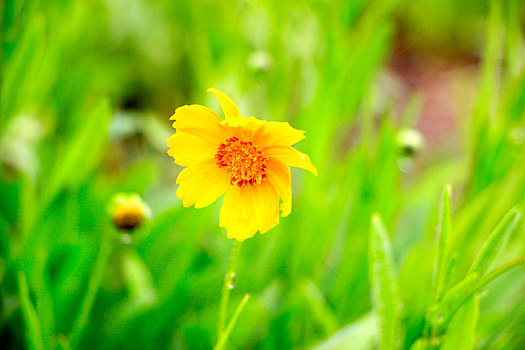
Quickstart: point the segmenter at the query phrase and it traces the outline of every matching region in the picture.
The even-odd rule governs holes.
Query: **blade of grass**
[[[493,134],[494,128],[490,127],[497,118],[497,111],[500,83],[500,59],[503,52],[503,39],[502,41],[504,27],[502,11],[502,2],[498,0],[490,0],[490,14],[488,22],[487,38],[482,67],[479,89],[473,109],[471,133],[472,147],[472,162],[470,172],[471,183],[470,183],[467,197],[471,197],[476,193],[480,191],[488,185],[492,176],[493,166],[484,166],[490,156],[490,149],[493,142]]]
[[[33,102],[34,93],[33,80],[37,74],[46,51],[46,44],[47,40],[46,29],[46,18],[42,15],[35,15],[31,19],[20,39],[12,56],[2,68],[2,88],[0,100],[0,129],[5,126],[7,121],[29,102]]]
[[[323,295],[312,280],[310,279],[304,281],[301,285],[301,291],[307,301],[311,307],[315,316],[324,329],[326,334],[328,335],[334,332],[339,328],[337,319],[331,307],[327,302]]]
[[[44,345],[41,327],[40,324],[37,313],[33,305],[29,294],[29,290],[25,276],[22,272],[18,272],[18,277],[19,293],[21,300],[21,307],[27,329],[27,334],[26,334],[29,347],[34,350],[44,350]]]
[[[380,332],[380,349],[397,349],[399,345],[401,325],[400,324],[400,312],[401,302],[399,298],[396,278],[394,273],[392,252],[389,237],[380,218],[377,214],[373,214],[371,220],[369,254],[369,268],[372,298],[372,305],[378,320]]]
[[[468,276],[454,286],[444,295],[439,304],[438,304],[430,310],[429,317],[428,319],[431,326],[435,327],[434,326],[442,320],[445,310],[445,306],[459,304],[465,294],[466,296],[468,292],[473,289],[479,277],[478,273],[475,273]]]
[[[521,211],[515,207],[511,209],[499,223],[489,236],[478,254],[469,270],[469,274],[477,272],[481,276],[483,276],[493,262],[497,255],[503,248],[505,243],[512,232],[513,232],[521,218]]]
[[[481,290],[496,278],[525,263],[525,256],[513,260],[493,270],[482,278],[476,273],[468,276],[464,281],[459,282],[463,284],[457,288],[452,288],[454,289],[449,297],[445,296],[442,302],[438,308],[438,312],[441,311],[443,316],[439,324],[440,329],[443,329],[447,327],[451,319],[460,307],[473,295]]]
[[[71,348],[76,348],[81,338],[86,325],[88,321],[91,310],[105,273],[111,250],[111,242],[110,240],[111,236],[103,233],[99,253],[95,262],[95,267],[88,283],[87,291],[82,303],[79,314],[72,327],[69,338]]]
[[[218,350],[223,349],[230,335],[233,330],[238,319],[242,311],[246,305],[251,295],[247,292],[239,304],[235,312],[230,321],[224,330],[220,335],[219,340],[213,350]]]
[[[44,208],[64,186],[70,186],[79,184],[97,164],[98,161],[103,154],[102,149],[106,140],[108,133],[107,127],[112,114],[111,106],[109,100],[103,99],[96,105],[92,109],[83,121],[82,125],[64,148],[64,152],[59,155],[51,174],[48,177],[49,181],[47,182],[42,195],[42,207]]]
[[[443,350],[455,350],[459,349],[470,350],[474,348],[476,339],[476,328],[479,317],[479,298],[474,294],[455,315],[450,324],[441,348]]]
[[[437,232],[437,248],[432,285],[435,292],[433,300],[436,302],[440,299],[444,288],[444,281],[447,279],[445,275],[445,264],[448,252],[450,230],[451,224],[450,206],[451,186],[448,184],[444,187],[442,199],[440,206],[439,221]]]
[[[507,14],[506,37],[507,37],[506,44],[506,53],[505,57],[507,66],[509,67],[508,72],[511,78],[519,76],[522,70],[523,64],[523,51],[524,47],[523,36],[521,29],[519,4],[517,0],[510,0],[506,2]]]
[[[376,320],[372,313],[368,313],[356,321],[344,327],[330,337],[312,348],[314,350],[341,350],[348,349],[351,344],[351,349],[367,349],[372,348],[371,346],[374,340],[374,336],[376,332],[375,327]]]
[[[502,3],[498,0],[490,0],[490,14],[488,24],[488,31],[481,76],[480,89],[476,103],[474,107],[474,113],[476,117],[481,118],[480,122],[486,119],[482,116],[487,116],[494,111],[494,104],[497,96],[496,92],[498,80],[499,59],[503,51],[503,40],[501,40],[503,27]],[[478,124],[479,127],[487,127],[482,124]]]

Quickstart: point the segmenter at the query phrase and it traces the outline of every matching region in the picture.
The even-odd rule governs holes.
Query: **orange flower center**
[[[216,162],[219,168],[223,168],[230,173],[230,184],[240,186],[238,187],[251,186],[261,183],[266,180],[266,172],[267,168],[266,163],[267,159],[259,149],[251,142],[240,141],[237,137],[231,137],[219,146],[215,156]]]

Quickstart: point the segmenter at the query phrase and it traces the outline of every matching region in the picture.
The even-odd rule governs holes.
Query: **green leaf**
[[[475,273],[468,276],[449,291],[444,297],[441,303],[437,309],[435,315],[443,315],[439,325],[442,330],[447,327],[451,319],[459,308],[472,296],[480,291],[496,278],[517,267],[525,263],[525,256],[522,256],[498,267],[480,279],[478,273]]]
[[[432,341],[426,338],[419,338],[410,348],[410,350],[434,350],[435,346],[430,342]]]
[[[503,248],[505,243],[512,232],[513,232],[521,218],[521,211],[515,207],[511,209],[499,223],[489,236],[480,251],[477,255],[468,273],[473,273],[478,272],[480,276],[484,275],[499,253]]]
[[[467,298],[471,295],[478,292],[488,285],[491,282],[495,279],[508,272],[520,266],[525,263],[525,256],[522,256],[502,265],[495,269],[490,272],[478,281],[474,289]]]
[[[26,333],[28,342],[31,349],[36,350],[44,350],[44,345],[40,323],[37,313],[33,305],[29,294],[29,290],[26,279],[23,273],[19,271],[18,275],[19,293],[21,300],[21,306],[22,312],[27,329]]]
[[[111,236],[107,233],[102,235],[102,239],[98,256],[95,262],[93,272],[90,277],[88,284],[86,293],[82,301],[79,314],[73,324],[69,339],[70,339],[70,347],[75,348],[81,339],[83,332],[89,320],[91,310],[106,272],[107,272],[107,266],[111,250]]]
[[[441,322],[445,314],[451,314],[461,306],[462,302],[466,299],[465,296],[470,295],[470,292],[475,286],[479,276],[476,272],[475,274],[468,275],[466,278],[459,282],[446,293],[438,305],[437,305],[431,310],[430,323],[436,324]]]
[[[112,113],[109,101],[104,99],[90,111],[83,121],[82,125],[79,125],[77,132],[64,147],[63,152],[59,155],[54,168],[49,177],[45,187],[43,196],[44,200],[43,206],[45,207],[63,187],[76,185],[82,181],[96,166],[103,153],[103,149],[108,133],[108,126]]]
[[[47,39],[46,28],[46,18],[42,15],[36,15],[32,17],[17,44],[12,55],[5,63],[2,68],[2,88],[0,100],[0,122],[0,127],[4,125],[8,120],[25,107],[31,107],[35,93],[35,78],[38,74],[46,51],[46,43]]]
[[[524,48],[523,35],[521,29],[519,4],[518,0],[510,0],[506,2],[505,1],[507,18],[506,19],[506,53],[505,57],[507,66],[509,67],[508,72],[511,78],[520,76],[523,66],[523,61],[522,57]]]
[[[369,268],[372,298],[372,305],[377,317],[381,334],[380,339],[381,349],[397,349],[400,342],[400,332],[401,328],[400,323],[401,303],[398,293],[397,281],[394,273],[392,253],[389,237],[380,218],[377,214],[373,214],[371,220],[369,251]]]
[[[441,350],[459,350],[457,349],[466,350],[473,349],[475,345],[476,332],[475,332],[479,316],[479,298],[474,294],[458,311],[452,320],[449,326],[442,345]]]
[[[437,231],[437,248],[433,279],[432,283],[433,289],[435,292],[434,297],[434,301],[438,301],[441,297],[442,292],[444,288],[444,281],[448,279],[446,275],[448,269],[446,269],[446,260],[449,247],[449,238],[451,227],[450,200],[451,190],[451,186],[448,184],[444,187],[442,199],[440,206],[439,223]]]
[[[501,40],[504,28],[503,25],[502,2],[498,0],[490,0],[491,7],[488,25],[487,40],[485,49],[481,75],[481,80],[479,84],[479,91],[476,102],[474,106],[474,114],[478,122],[485,122],[490,113],[494,111],[494,106],[498,95],[497,90],[499,85],[497,80],[500,63],[499,61],[503,52],[503,40]],[[487,124],[478,123],[477,127],[486,128]],[[477,141],[481,142],[480,135],[478,135]]]
[[[368,349],[372,348],[373,341],[373,337],[375,333],[375,324],[376,320],[373,314],[369,313],[358,320],[344,327],[332,336],[312,348],[314,350],[345,350],[350,347],[353,349]]]
[[[338,322],[333,310],[326,300],[322,293],[311,279],[307,279],[300,284],[300,289],[306,300],[312,309],[314,315],[320,324],[324,328],[325,334],[329,335],[339,329]]]

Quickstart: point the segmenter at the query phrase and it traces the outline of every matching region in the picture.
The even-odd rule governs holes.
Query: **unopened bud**
[[[113,197],[108,208],[111,217],[114,225],[117,228],[124,231],[131,231],[141,225],[145,220],[151,216],[151,210],[138,194],[134,193],[116,193]]]
[[[407,157],[411,157],[419,153],[425,146],[425,142],[424,138],[421,133],[414,129],[401,129],[397,135],[397,142],[400,149],[403,155]]]

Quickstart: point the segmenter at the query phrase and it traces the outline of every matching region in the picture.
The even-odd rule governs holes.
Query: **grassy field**
[[[5,0],[1,5],[0,184],[0,348],[7,349],[209,349],[216,345],[222,289],[233,242],[218,225],[221,201],[203,209],[185,208],[176,196],[176,178],[181,169],[167,154],[166,139],[174,133],[169,118],[180,105],[199,103],[221,113],[216,99],[205,90],[212,86],[231,95],[245,116],[288,122],[307,134],[297,147],[310,156],[319,176],[292,168],[293,212],[271,231],[244,241],[231,291],[228,321],[247,292],[251,296],[240,313],[225,344],[225,349],[525,349],[525,228],[521,209],[525,204],[525,74],[524,5],[518,0],[350,0],[346,1],[76,0]],[[418,65],[447,72],[450,97],[435,110],[433,122],[426,118],[427,101],[438,94],[409,84],[395,62],[414,68],[406,56],[417,57]],[[151,210],[151,217],[131,234],[131,242],[114,226],[108,208],[116,193],[138,193]],[[441,116],[449,105],[455,112],[451,120]]]

